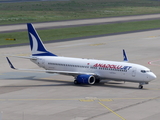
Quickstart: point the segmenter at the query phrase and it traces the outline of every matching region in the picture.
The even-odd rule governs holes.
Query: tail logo
[[[32,38],[33,46],[32,44],[32,48],[31,51],[32,49],[32,54],[40,54],[45,53],[47,52],[39,51],[38,50],[38,44],[36,39],[34,35],[30,33],[30,34]]]
[[[31,23],[29,23],[27,24],[28,30],[28,32],[30,44],[32,55],[33,56],[56,56],[56,55],[48,51],[47,50],[44,45],[39,36],[34,28]]]

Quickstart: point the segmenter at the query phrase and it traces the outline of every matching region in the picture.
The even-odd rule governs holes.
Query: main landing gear
[[[74,80],[74,84],[77,85],[78,83],[78,81],[76,80]]]

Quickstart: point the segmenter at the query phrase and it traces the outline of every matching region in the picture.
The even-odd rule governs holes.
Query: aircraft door
[[[136,75],[136,68],[133,68],[132,71],[132,77],[135,77]]]

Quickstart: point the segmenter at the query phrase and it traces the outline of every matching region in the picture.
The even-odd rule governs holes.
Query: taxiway
[[[127,16],[114,17],[100,18],[88,19],[72,20],[60,21],[48,22],[38,23],[34,23],[35,28],[38,29],[54,29],[58,28],[73,27],[81,26],[94,25],[103,24],[120,23],[127,22],[138,21],[151,20],[160,19],[160,14],[150,14],[148,15],[143,15]],[[13,25],[0,25],[0,33],[10,32],[17,31],[25,31],[26,29],[26,24],[17,24]]]
[[[29,46],[24,46],[5,48],[0,48],[0,117],[4,120],[54,120],[107,120],[142,120],[159,119],[160,115],[160,83],[159,79],[160,75],[159,68],[160,70],[160,30],[154,30],[150,31],[133,33],[99,37],[95,38],[89,38],[76,41],[70,41],[46,44],[47,49],[60,56],[86,58],[108,60],[123,61],[122,49],[125,49],[128,55],[130,62],[141,64],[149,68],[157,75],[157,79],[144,86],[144,89],[138,89],[138,84],[134,83],[112,82],[101,81],[101,83],[92,86],[88,85],[74,85],[72,77],[65,76],[54,74],[26,72],[15,71],[10,68],[5,58],[5,56],[13,55],[26,56],[30,55],[30,50]],[[25,68],[40,69],[29,60],[27,60],[18,58],[10,57],[11,60],[14,65],[19,68]],[[152,65],[148,64],[149,61]]]

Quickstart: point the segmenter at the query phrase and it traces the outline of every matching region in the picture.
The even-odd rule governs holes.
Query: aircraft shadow
[[[124,86],[121,86],[121,84],[125,84],[126,83],[122,83],[116,82],[118,83],[113,82],[115,83],[111,82],[99,82],[101,83],[97,83],[93,86],[107,87],[108,89],[108,87],[112,88],[125,89],[133,89],[137,90],[135,89],[139,90],[138,87],[126,86],[128,85]]]
[[[140,90],[136,87],[127,86],[121,86],[121,85],[126,83],[118,82],[113,82],[111,81],[107,82],[109,81],[105,82],[107,81],[102,81],[99,83],[97,83],[93,85],[91,85],[77,84],[76,86],[72,80],[71,81],[59,80],[54,79],[50,80],[49,79],[47,80],[48,79],[35,78],[38,76],[27,76],[29,77],[10,78],[6,78],[6,80],[29,80],[34,81],[47,82],[52,83],[50,84],[46,84],[48,85],[44,84],[28,85],[19,85],[15,86],[17,85],[12,86],[14,85],[10,86],[4,86],[7,87],[39,87],[54,86],[68,86],[83,87],[95,87],[93,86],[106,87],[114,88],[123,89],[135,89]],[[53,83],[57,83],[56,84],[52,84]],[[57,84],[58,82],[60,84]],[[144,88],[143,90],[145,90]]]

